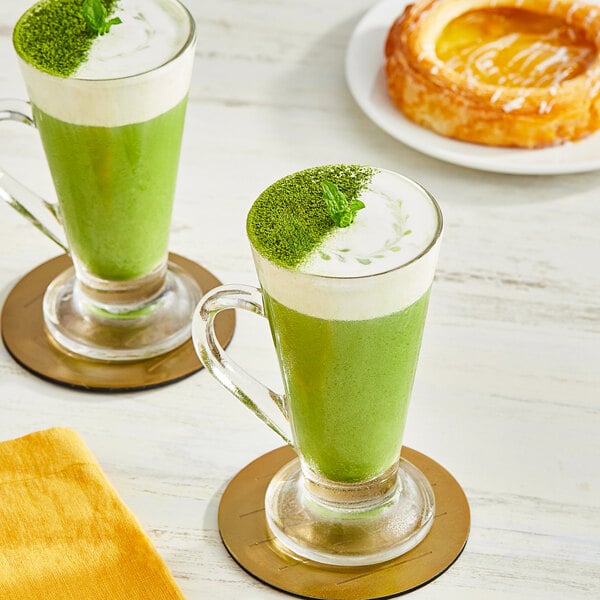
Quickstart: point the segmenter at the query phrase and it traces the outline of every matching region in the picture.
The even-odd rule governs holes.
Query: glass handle
[[[224,285],[213,289],[204,296],[196,309],[192,324],[192,337],[195,349],[206,369],[227,389],[288,444],[293,446],[290,440],[291,436],[283,432],[289,429],[286,407],[285,397],[274,392],[247,373],[228,357],[216,337],[214,326],[214,320],[221,311],[229,309],[243,309],[265,317],[262,296],[259,290],[250,286],[238,286]],[[267,406],[276,405],[279,410],[273,418],[259,407],[258,403]]]
[[[51,240],[62,248],[63,252],[69,253],[67,246],[58,235],[54,234],[49,227],[36,217],[32,211],[36,208],[42,207],[50,212],[60,225],[60,214],[58,206],[43,199],[13,178],[0,167],[0,197]],[[0,104],[0,121],[13,121],[36,127],[31,114],[31,106],[27,101],[8,99],[1,99]]]

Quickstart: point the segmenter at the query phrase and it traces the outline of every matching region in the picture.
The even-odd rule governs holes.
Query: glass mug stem
[[[61,236],[56,234],[34,214],[40,207],[48,211],[60,225],[60,213],[58,205],[48,202],[27,188],[9,175],[0,167],[0,196],[10,206],[25,218],[48,238],[62,249],[65,253],[69,253],[66,243],[61,240]],[[25,101],[12,99],[0,99],[0,121],[12,121],[35,127],[34,121],[31,115],[31,104]]]

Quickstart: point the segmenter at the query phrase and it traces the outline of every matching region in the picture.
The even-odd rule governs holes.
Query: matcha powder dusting
[[[293,268],[299,265],[325,238],[336,226],[332,220],[323,197],[323,181],[333,182],[349,201],[357,199],[362,191],[368,186],[375,172],[373,168],[357,165],[329,165],[309,169],[290,175],[278,181],[265,190],[257,199],[250,210],[247,220],[247,233],[252,244],[264,257],[274,263],[287,268]]]
[[[82,9],[84,0],[42,0],[27,11],[16,24],[13,36],[14,47],[24,60],[38,69],[57,76],[66,77],[71,76],[85,60],[97,35],[89,29],[84,19]],[[109,15],[114,9],[118,0],[101,0]]]

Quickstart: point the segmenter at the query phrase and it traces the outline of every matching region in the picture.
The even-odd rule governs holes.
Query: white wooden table
[[[405,442],[443,464],[464,486],[472,509],[472,530],[465,552],[446,574],[409,596],[416,599],[600,598],[600,173],[543,177],[495,175],[446,164],[407,148],[374,126],[354,103],[346,87],[343,68],[346,43],[361,15],[373,4],[368,0],[253,0],[187,0],[198,24],[199,38],[172,231],[171,249],[203,264],[226,283],[256,283],[244,226],[247,209],[260,191],[280,176],[312,165],[337,162],[364,163],[400,171],[424,184],[441,202],[446,225]],[[17,365],[2,346],[0,350],[0,440],[53,426],[71,426],[81,433],[121,495],[137,516],[190,600],[285,598],[239,569],[220,543],[216,517],[219,498],[230,477],[255,457],[280,445],[278,440],[204,371],[174,385],[150,391],[109,395],[74,391],[38,379]],[[0,302],[25,273],[59,252],[7,206],[0,206]],[[0,128],[0,164],[41,193],[54,197],[37,134],[11,124]],[[264,320],[241,314],[230,350],[233,357],[264,381],[280,388],[278,370]],[[30,0],[0,3],[0,97],[25,96],[10,40],[12,27]]]

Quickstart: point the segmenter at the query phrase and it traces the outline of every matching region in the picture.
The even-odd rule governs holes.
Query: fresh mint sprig
[[[97,35],[104,35],[110,30],[111,26],[122,23],[122,20],[118,17],[108,20],[108,12],[101,0],[85,0],[82,7],[83,17],[90,31]]]
[[[323,198],[326,204],[331,217],[334,223],[339,227],[344,228],[349,226],[353,222],[357,212],[366,206],[363,202],[355,199],[349,202],[344,193],[340,191],[338,187],[333,183],[329,181],[322,182],[323,194]]]

